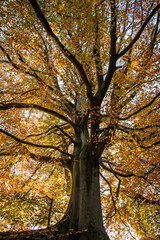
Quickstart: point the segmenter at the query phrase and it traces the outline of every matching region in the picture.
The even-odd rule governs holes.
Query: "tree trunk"
[[[81,144],[77,145],[75,152],[75,158],[73,163],[72,172],[72,190],[71,194],[69,216],[70,220],[69,225],[69,229],[74,229],[75,232],[76,233],[66,239],[73,240],[110,240],[105,230],[103,225],[101,204],[100,195],[99,170],[99,162],[94,153],[93,148],[91,152],[91,150],[88,143],[81,138]]]

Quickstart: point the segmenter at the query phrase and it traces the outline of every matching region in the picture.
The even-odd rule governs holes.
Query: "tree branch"
[[[90,100],[91,100],[93,96],[92,95],[92,91],[91,86],[89,82],[86,74],[81,63],[74,57],[64,45],[60,42],[59,38],[55,35],[50,26],[47,20],[41,10],[36,0],[29,0],[38,18],[45,29],[49,36],[51,36],[54,41],[54,42],[58,47],[64,55],[76,68],[79,73],[79,74],[81,78],[84,82],[86,86],[87,90],[87,94]]]
[[[26,63],[24,59],[21,58],[23,57],[19,54],[18,53],[19,59],[19,60],[28,67],[30,68],[28,69],[29,68],[24,68],[24,67],[14,62],[5,49],[0,45],[0,48],[5,56],[7,57],[8,61],[6,61],[6,63],[11,64],[15,69],[20,71],[21,72],[33,77],[44,86],[47,86],[48,89],[52,91],[55,90],[50,86],[45,83],[47,82],[45,82],[38,76],[36,72],[40,72],[38,70],[34,69]]]
[[[159,30],[160,15],[160,14],[158,11],[157,17],[157,21],[155,27],[152,32],[151,37],[151,41],[149,46],[149,50],[152,54],[155,45]]]
[[[111,213],[112,209],[110,211],[107,217],[106,218],[108,217],[111,218],[114,216],[115,216],[115,215],[117,211],[116,204],[113,194],[112,187],[110,183],[102,174],[101,172],[100,175],[107,184],[108,184],[110,193],[111,195],[112,200],[114,207],[114,211],[115,211],[113,215],[109,217],[110,213]]]
[[[108,163],[108,164],[110,168],[113,172],[114,176],[117,178],[118,182],[118,186],[116,192],[116,197],[118,200],[119,194],[121,183],[121,179],[118,177],[117,176],[114,172],[114,170],[109,162]]]
[[[103,75],[102,64],[100,56],[100,39],[99,34],[98,19],[96,5],[95,7],[95,44],[93,49],[93,53],[95,60],[96,69],[98,84],[98,88],[100,89],[102,85],[103,81]]]
[[[123,131],[124,129],[134,131],[144,131],[144,130],[149,128],[160,127],[160,125],[150,125],[143,127],[139,128],[135,128],[127,127],[123,125],[118,125],[120,124],[117,125],[118,129]]]
[[[42,148],[50,148],[60,152],[61,153],[66,155],[70,157],[72,157],[72,155],[66,152],[65,152],[62,150],[54,146],[50,145],[45,145],[37,144],[22,140],[23,139],[20,139],[13,135],[9,133],[2,129],[0,129],[0,132],[12,138],[16,141],[21,143],[24,144],[35,147]]]
[[[152,148],[152,147],[157,145],[160,144],[160,141],[155,142],[147,146],[143,146],[142,143],[144,140],[148,140],[151,136],[143,138],[142,141],[139,137],[139,136],[133,133],[132,134],[131,136],[135,139],[139,146],[140,147],[145,149]],[[132,131],[132,132],[136,130],[137,129],[122,128],[117,128],[120,130],[124,132],[129,134],[130,131]],[[144,128],[144,129],[148,129],[146,128],[148,127]],[[152,135],[153,133],[149,134]],[[141,131],[143,129],[142,127]],[[153,132],[155,133],[157,132]]]
[[[160,144],[160,141],[156,141],[158,142],[152,143],[152,144],[147,146],[139,145],[140,147],[145,149],[152,148],[152,147]]]
[[[7,63],[9,63],[17,70],[21,69],[20,68],[17,64],[14,63],[5,49],[0,45],[0,48],[5,56],[7,57],[8,61]]]
[[[135,115],[144,109],[152,105],[152,104],[160,95],[160,93],[158,93],[149,103],[136,111],[128,116],[124,118],[122,118],[118,117],[119,120],[126,120]]]
[[[134,196],[135,201],[137,201],[142,200],[140,201],[147,203],[152,204],[156,205],[155,204],[160,206],[160,200],[155,200],[149,199],[140,194],[136,194],[135,198]]]
[[[22,103],[9,103],[7,104],[1,104],[0,106],[0,110],[6,110],[14,108],[20,109],[29,108],[33,108],[38,110],[54,116],[68,123],[73,127],[75,127],[74,123],[68,119],[68,118],[53,110],[40,106],[36,104]]]
[[[116,59],[118,59],[128,52],[128,49],[129,51],[136,42],[137,42],[144,30],[147,25],[151,19],[158,10],[160,8],[160,4],[158,4],[152,11],[148,17],[146,19],[142,25],[140,29],[134,38],[127,47],[118,54],[117,53]]]
[[[106,93],[106,92],[110,85],[113,75],[116,70],[116,42],[117,38],[116,33],[117,17],[116,8],[116,4],[115,0],[110,0],[111,8],[111,18],[110,35],[110,55],[109,66],[106,78],[101,87],[97,92],[95,96],[97,104],[101,104],[102,101]]]
[[[111,57],[110,62],[111,62],[115,61],[116,51],[116,42],[117,38],[116,33],[117,17],[116,6],[116,1],[114,0],[110,0],[111,8],[111,23],[110,34],[111,38],[110,43],[110,55]]]
[[[72,137],[61,128],[59,127],[61,126],[56,125],[55,127],[61,132],[68,138],[72,141],[71,142],[75,144],[75,142]]]
[[[107,166],[104,165],[102,161],[100,161],[100,166],[104,169],[114,174],[115,175],[117,175],[121,177],[130,177],[135,176],[133,173],[125,174],[118,172],[112,169],[107,167]]]
[[[20,149],[19,153],[17,148],[15,152],[11,152],[7,151],[8,152],[2,151],[0,153],[0,157],[3,156],[13,156],[11,155],[13,154],[11,153],[19,155],[17,154],[24,155],[26,152],[27,156],[28,156],[32,159],[39,162],[48,163],[55,161],[59,162],[63,165],[61,166],[67,167],[69,168],[71,164],[71,159],[68,159],[66,156],[65,159],[61,158],[57,158],[49,156],[42,155],[33,153],[28,150],[29,149],[24,146],[23,145],[24,149],[24,152],[21,152],[21,149]],[[12,163],[11,163],[12,165],[14,164]]]
[[[5,90],[7,91],[2,90],[1,89],[0,94],[11,94],[18,95],[18,98],[19,98],[23,96],[23,95],[27,95],[28,93],[32,93],[31,92],[40,90],[40,88],[36,88],[34,89],[30,89],[26,91],[21,93],[20,91],[19,93],[14,91],[15,90],[11,91],[9,91]],[[0,104],[3,104],[11,102],[16,100],[17,98],[17,97],[15,97],[13,98],[8,100],[2,101],[1,100]]]
[[[0,45],[0,48],[3,52],[6,57],[7,57],[8,61],[6,61],[7,63],[12,65],[15,69],[28,75],[34,77],[41,85],[46,87],[53,92],[54,88],[50,86],[37,75],[37,73],[38,71],[34,69],[25,62],[25,61],[19,53],[18,52],[19,60],[27,66],[28,66],[30,70],[27,69],[22,66],[19,65],[14,62],[9,55],[5,49]],[[56,77],[54,75],[55,83],[56,83],[56,87],[65,101],[64,100],[64,105],[68,111],[69,113],[70,111],[70,110],[74,108],[74,104],[72,103],[67,99],[66,98],[62,93],[62,92],[59,86],[58,85],[58,81]],[[53,66],[52,67],[53,69]]]
[[[143,203],[147,203],[155,205],[159,205],[160,207],[160,201],[159,199],[155,200],[151,199],[148,198],[143,196],[143,195],[139,193],[135,193],[129,189],[129,191],[125,190],[126,189],[121,189],[121,192],[125,193],[127,197],[128,197],[134,200],[135,201],[139,201],[137,202],[141,201]]]

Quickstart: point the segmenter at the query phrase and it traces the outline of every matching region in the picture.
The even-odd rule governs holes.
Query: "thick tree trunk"
[[[88,142],[88,130],[83,127],[76,137],[76,142],[74,154],[74,160],[71,171],[72,175],[72,189],[70,203],[68,210],[69,225],[69,229],[73,229],[74,233],[65,239],[74,240],[110,240],[104,228],[102,218],[102,214],[100,194],[99,171],[99,163],[98,158],[95,153],[95,151]]]
[[[72,175],[72,186],[71,201],[70,214],[69,212],[70,217],[70,221],[69,228],[75,230],[75,235],[69,237],[69,239],[80,240],[108,240],[109,238],[107,235],[103,226],[102,215],[101,203],[100,196],[99,171],[99,162],[95,157],[90,151],[87,144],[80,150],[79,154],[79,159],[75,159],[73,164]]]

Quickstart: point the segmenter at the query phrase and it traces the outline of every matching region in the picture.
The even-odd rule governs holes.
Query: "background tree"
[[[130,1],[61,1],[11,0],[2,2],[1,9],[1,61],[1,101],[0,105],[1,115],[1,153],[1,193],[2,225],[4,230],[8,228],[21,230],[36,227],[49,227],[44,230],[38,230],[19,233],[0,233],[3,238],[14,238],[49,239],[109,239],[105,229],[109,227],[108,233],[112,239],[111,228],[115,229],[113,237],[119,239],[121,235],[121,227],[125,227],[132,238],[138,237],[157,237],[158,222],[157,217],[159,201],[158,188],[159,183],[158,179],[159,165],[158,155],[159,145],[159,125],[158,121],[159,111],[159,46],[158,42],[159,26],[159,12],[160,4],[146,0]],[[99,174],[101,179],[102,198],[100,198],[100,183]],[[101,199],[102,201],[104,220],[102,216]],[[65,209],[67,201],[69,206]]]

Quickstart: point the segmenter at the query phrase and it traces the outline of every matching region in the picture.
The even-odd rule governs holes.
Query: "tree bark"
[[[79,154],[79,159],[75,159],[73,164],[72,177],[72,186],[71,201],[70,214],[69,212],[70,218],[69,229],[75,229],[75,235],[66,239],[73,240],[71,239],[78,240],[109,240],[109,238],[106,233],[103,225],[101,204],[100,195],[99,171],[99,162],[90,150],[88,145],[84,145]]]
[[[80,132],[77,134],[74,155],[74,159],[71,171],[72,175],[72,189],[69,210],[68,209],[69,226],[70,232],[73,228],[73,234],[65,238],[68,240],[110,240],[103,226],[102,213],[100,194],[99,171],[99,161],[92,146],[88,141],[88,133],[87,129],[81,128]]]

